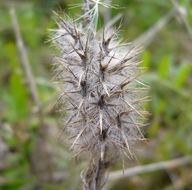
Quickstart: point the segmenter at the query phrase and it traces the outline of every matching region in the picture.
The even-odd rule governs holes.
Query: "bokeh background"
[[[87,165],[87,155],[77,158],[73,158],[74,153],[68,150],[63,143],[62,134],[62,124],[65,118],[65,113],[59,115],[54,108],[57,97],[57,88],[52,84],[53,72],[51,68],[52,58],[56,51],[49,42],[49,29],[56,27],[52,10],[63,12],[75,18],[81,14],[81,8],[77,6],[82,1],[78,0],[0,0],[0,190],[79,190],[81,185],[79,174]],[[149,124],[144,128],[145,134],[148,141],[136,146],[137,161],[126,161],[125,166],[130,167],[188,156],[192,155],[192,25],[192,0],[113,0],[112,4],[119,5],[114,9],[105,9],[101,7],[98,29],[121,13],[123,19],[116,22],[116,27],[121,22],[120,36],[127,42],[137,41],[141,43],[144,50],[141,55],[142,65],[145,69],[144,80],[150,83],[151,88],[148,93],[152,100],[144,105],[150,114],[145,122]],[[192,190],[192,163],[173,168],[120,179],[115,181],[110,181],[105,189],[118,190]],[[35,84],[37,89],[35,93],[38,97],[34,101],[34,92],[31,91],[30,87],[19,49],[16,43],[14,28],[12,23],[13,17],[17,19],[32,73],[32,80]],[[121,162],[114,166],[113,170],[122,170]],[[13,7],[16,15],[10,13]]]

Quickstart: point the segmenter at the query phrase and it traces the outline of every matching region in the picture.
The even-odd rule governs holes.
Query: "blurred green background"
[[[52,57],[56,52],[50,43],[45,43],[49,38],[48,29],[56,27],[52,10],[61,11],[75,18],[81,14],[80,7],[74,7],[81,0],[0,0],[0,190],[31,190],[35,189],[46,190],[73,190],[80,189],[80,172],[86,167],[87,161],[86,154],[77,159],[72,158],[73,154],[64,145],[61,131],[64,114],[62,116],[53,110],[56,102],[57,89],[51,82],[53,75],[51,67]],[[148,93],[151,97],[151,102],[145,104],[145,108],[151,113],[146,122],[149,123],[144,129],[148,142],[138,146],[136,152],[139,161],[126,161],[126,167],[128,167],[177,158],[192,154],[192,27],[192,0],[112,0],[114,4],[118,5],[117,9],[101,9],[98,27],[121,13],[122,17],[122,27],[120,33],[123,39],[130,42],[138,39],[144,48],[141,56],[142,64],[146,69],[143,79],[150,83],[151,88]],[[181,166],[171,170],[164,170],[123,179],[112,183],[108,189],[121,190],[192,190],[192,168],[190,163],[188,166]],[[34,103],[18,49],[11,19],[10,10],[13,6],[15,11],[33,75],[36,84],[42,112],[38,113],[38,106]],[[120,162],[113,169],[122,169]],[[176,11],[172,12],[175,7]]]

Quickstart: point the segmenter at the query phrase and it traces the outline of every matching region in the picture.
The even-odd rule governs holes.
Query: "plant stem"
[[[106,182],[107,178],[106,179],[106,174],[110,165],[110,162],[106,160],[107,152],[106,148],[104,148],[103,154],[103,158],[100,157],[98,161],[94,162],[96,161],[91,160],[89,166],[81,177],[83,182],[84,189],[87,190],[101,190],[104,186]]]

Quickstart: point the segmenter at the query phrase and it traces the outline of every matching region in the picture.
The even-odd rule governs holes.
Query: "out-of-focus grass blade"
[[[151,56],[149,51],[144,51],[142,57],[142,67],[146,68],[148,70],[150,66]]]
[[[184,63],[180,66],[175,82],[175,86],[181,88],[185,83],[191,71],[191,69],[190,65],[189,65],[185,63]]]
[[[7,119],[13,122],[17,120],[19,120],[25,117],[27,113],[28,107],[27,105],[28,95],[26,88],[23,82],[24,82],[24,77],[21,69],[18,62],[18,58],[16,54],[16,47],[13,45],[15,44],[9,43],[6,48],[7,52],[10,56],[9,57],[9,63],[12,71],[11,74],[10,78],[9,83],[8,93],[5,92],[3,97],[6,102],[8,106],[9,114],[7,114]]]
[[[168,76],[169,72],[169,68],[170,64],[169,65],[170,60],[168,56],[164,56],[162,59],[158,68],[158,73],[160,78],[166,78]]]

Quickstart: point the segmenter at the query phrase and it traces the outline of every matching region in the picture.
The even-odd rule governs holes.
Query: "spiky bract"
[[[102,30],[101,35],[95,33],[92,29],[85,27],[81,24],[70,21],[57,15],[59,19],[58,25],[59,29],[56,29],[52,39],[61,54],[55,58],[55,63],[56,79],[60,82],[61,92],[59,100],[61,111],[66,112],[68,119],[64,125],[66,137],[70,143],[71,148],[73,148],[79,153],[85,151],[89,152],[93,159],[102,159],[105,148],[112,155],[125,155],[129,157],[133,157],[132,146],[136,141],[144,139],[140,129],[142,125],[140,121],[143,116],[143,112],[140,103],[147,99],[140,97],[141,91],[145,89],[145,85],[138,79],[140,72],[139,63],[137,59],[140,50],[133,45],[120,43],[117,39],[117,32],[107,28]]]

